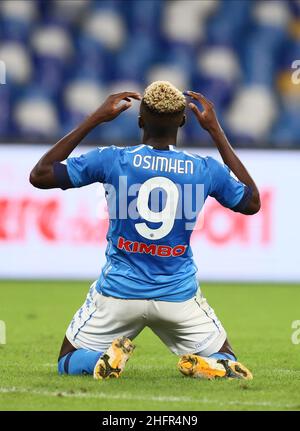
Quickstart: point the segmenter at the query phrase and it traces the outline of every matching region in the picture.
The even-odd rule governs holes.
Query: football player
[[[148,86],[143,95],[133,92],[125,92],[109,96],[101,106],[80,125],[54,145],[39,161],[31,172],[30,181],[35,187],[46,189],[58,187],[64,190],[88,185],[96,182],[104,184],[110,220],[107,236],[106,262],[97,281],[92,284],[84,303],[74,316],[66,332],[59,356],[58,365],[59,373],[72,375],[91,374],[97,379],[119,377],[134,349],[133,340],[147,325],[179,358],[178,368],[185,375],[205,379],[226,378],[252,379],[252,373],[239,362],[229,343],[225,330],[199,288],[196,276],[197,270],[190,245],[190,236],[206,197],[213,196],[222,206],[249,216],[260,210],[259,191],[254,181],[228,141],[217,119],[213,104],[200,93],[189,91],[183,93],[167,81],[157,81]],[[91,130],[105,122],[111,121],[132,106],[132,99],[141,100],[138,123],[143,132],[142,143],[137,146],[120,148],[115,146],[94,149],[78,157],[68,157]],[[201,126],[209,133],[223,160],[224,164],[210,157],[204,157],[176,149],[177,130],[185,124],[185,109],[191,110]]]

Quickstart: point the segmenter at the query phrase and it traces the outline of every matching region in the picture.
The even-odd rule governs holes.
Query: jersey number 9
[[[161,223],[161,226],[156,229],[149,228],[145,222],[137,223],[136,222],[135,227],[138,233],[145,238],[154,240],[158,240],[169,234],[174,225],[177,208],[179,197],[179,193],[176,185],[170,179],[163,177],[154,177],[146,181],[141,185],[137,199],[137,209],[141,217],[148,222]],[[149,201],[150,193],[157,188],[163,189],[166,194],[165,205],[162,211],[158,212],[152,211],[149,207]]]

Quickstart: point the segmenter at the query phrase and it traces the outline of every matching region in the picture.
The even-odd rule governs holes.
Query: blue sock
[[[222,352],[218,352],[209,356],[210,358],[221,359],[227,359],[232,361],[236,361],[237,359],[234,355],[227,353]]]
[[[61,374],[77,375],[88,374],[93,374],[94,368],[98,360],[103,353],[104,352],[99,352],[83,349],[79,349],[74,351],[67,354],[60,359],[58,363],[58,373]]]

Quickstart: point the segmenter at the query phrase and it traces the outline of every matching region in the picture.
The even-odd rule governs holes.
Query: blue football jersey
[[[171,146],[169,150],[158,150],[146,144],[133,147],[120,148],[114,146],[95,149],[78,157],[67,158],[67,169],[70,180],[75,188],[98,182],[103,183],[108,206],[110,220],[107,236],[106,263],[97,282],[97,290],[104,295],[127,299],[150,299],[168,301],[185,301],[194,295],[198,287],[196,275],[197,270],[190,245],[190,238],[198,216],[207,196],[213,196],[225,207],[239,209],[246,195],[247,187],[231,176],[228,167],[209,157],[203,157],[178,150]]]

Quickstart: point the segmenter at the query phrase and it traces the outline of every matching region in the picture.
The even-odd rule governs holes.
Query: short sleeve
[[[74,187],[80,187],[97,182],[103,183],[107,182],[115,159],[115,155],[116,147],[105,147],[101,148],[98,148],[91,151],[78,157],[72,157],[67,159],[67,169],[70,180]]]
[[[230,173],[228,166],[222,164],[216,160],[210,157],[206,158],[211,180],[210,185],[209,195],[213,197],[221,204],[225,207],[236,210],[238,210],[240,205],[239,204],[247,198],[248,199],[249,192],[249,188],[239,181],[234,178]]]

